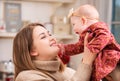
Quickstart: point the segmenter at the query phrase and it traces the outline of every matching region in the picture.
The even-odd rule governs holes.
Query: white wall
[[[31,2],[27,3],[29,2],[25,2],[23,3],[22,4],[22,20],[38,21],[43,22],[50,22],[50,18],[53,13],[53,8],[52,4],[44,3],[35,3]]]
[[[3,19],[3,5],[1,1],[0,2],[0,20]]]
[[[1,39],[0,37],[0,61],[4,60],[8,60],[12,59],[12,47],[13,39],[9,39],[3,38]]]
[[[108,24],[110,28],[112,16],[112,0],[90,0],[92,1],[91,5],[92,4],[96,7],[99,12],[100,16],[100,19]]]

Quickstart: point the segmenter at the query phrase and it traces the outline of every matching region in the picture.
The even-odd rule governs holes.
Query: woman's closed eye
[[[47,34],[46,36],[45,34],[41,36],[41,39],[43,39],[47,37]],[[51,36],[53,35],[49,33],[48,36]]]

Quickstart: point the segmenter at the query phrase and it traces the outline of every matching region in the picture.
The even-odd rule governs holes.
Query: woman
[[[25,27],[18,33],[14,39],[13,48],[13,61],[15,65],[15,76],[14,80],[17,81],[89,81],[92,70],[92,64],[96,56],[96,54],[92,54],[86,47],[85,48],[82,61],[78,67],[77,71],[75,72],[72,70],[64,67],[64,66],[58,56],[59,48],[56,42],[55,38],[53,38],[49,32],[45,29],[43,25],[38,23],[31,23]],[[86,40],[87,36],[86,36],[85,40],[85,44],[86,46],[87,41]]]

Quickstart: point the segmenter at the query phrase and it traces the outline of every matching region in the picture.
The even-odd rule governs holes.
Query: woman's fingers
[[[83,59],[83,63],[87,64],[91,64],[92,66],[92,64],[95,59],[97,54],[92,53],[87,47],[88,41],[88,37],[89,33],[87,33],[84,39],[84,48]]]
[[[88,37],[89,33],[87,33],[84,39],[84,47],[87,45],[88,41]]]
[[[88,37],[89,33],[87,33],[84,39],[84,52],[90,51],[89,50],[86,46],[88,43]]]

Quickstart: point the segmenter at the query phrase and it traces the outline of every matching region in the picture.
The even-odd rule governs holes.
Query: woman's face
[[[50,33],[44,28],[40,26],[36,26],[33,30],[33,45],[31,53],[31,56],[33,56],[38,60],[46,60],[44,61],[48,60],[52,60],[56,59],[59,49],[56,43],[55,37],[54,39],[51,35],[52,34],[48,34]]]

